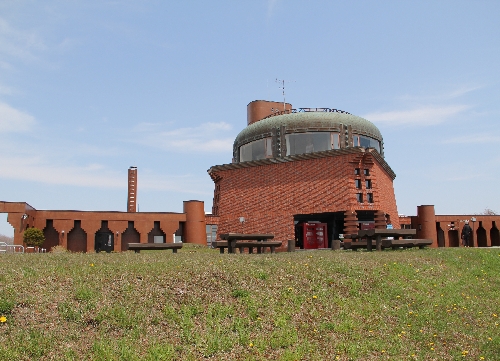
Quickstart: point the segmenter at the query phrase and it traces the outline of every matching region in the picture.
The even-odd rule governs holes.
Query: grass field
[[[102,254],[72,254],[68,253],[9,255],[0,255],[0,334],[0,360],[341,360],[500,360],[500,249],[437,249],[375,252],[347,252],[317,251],[256,255],[220,255],[218,251],[186,245],[178,254],[166,251]]]

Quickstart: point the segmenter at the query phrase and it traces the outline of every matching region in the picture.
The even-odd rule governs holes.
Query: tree
[[[485,209],[482,214],[485,215],[497,215],[496,211],[493,210],[489,208],[485,208]]]
[[[45,238],[43,233],[42,230],[35,228],[28,228],[24,233],[23,239],[24,243],[28,246],[42,246],[45,241]]]
[[[0,242],[4,242],[8,244],[13,244],[13,237],[5,236],[7,235],[0,234]]]

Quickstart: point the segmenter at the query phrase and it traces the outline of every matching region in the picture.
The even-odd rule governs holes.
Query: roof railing
[[[263,118],[264,119],[279,115],[295,113],[310,112],[333,112],[337,113],[348,114],[350,115],[351,113],[342,110],[331,108],[299,108],[297,109],[289,109],[281,111],[275,111],[271,114]]]

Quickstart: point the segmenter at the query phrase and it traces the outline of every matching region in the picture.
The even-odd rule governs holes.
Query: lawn
[[[0,360],[357,360],[500,360],[500,249],[437,249],[372,252],[314,251],[257,255],[223,254],[206,248],[187,245],[178,254],[164,251],[87,254],[56,253],[50,254],[0,255],[0,349]]]

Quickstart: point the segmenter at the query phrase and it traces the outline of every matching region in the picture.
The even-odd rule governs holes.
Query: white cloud
[[[0,102],[0,133],[5,132],[23,132],[28,131],[32,129],[36,122],[34,117],[28,114],[18,110],[5,103]]]
[[[106,188],[126,188],[126,177],[107,169],[103,165],[97,164],[90,164],[86,166],[61,166],[48,164],[42,156],[16,156],[0,155],[0,163],[2,166],[1,178],[13,179],[38,182],[41,183]]]
[[[165,176],[149,174],[139,174],[139,179],[140,189],[159,191],[174,191],[178,193],[184,193],[202,195],[213,195],[213,188],[209,188],[205,191],[206,187],[204,185],[208,182],[207,178],[201,180],[199,176],[188,175],[174,176]]]
[[[466,94],[477,90],[483,88],[483,86],[462,86],[448,93],[447,96],[450,99],[456,98]]]
[[[469,93],[480,89],[484,87],[484,85],[462,85],[450,90],[436,94],[431,91],[428,92],[424,95],[410,95],[408,94],[398,97],[398,99],[407,102],[420,102],[418,103],[426,102],[430,102],[443,101],[458,98]]]
[[[4,19],[0,17],[0,54],[7,56],[12,57],[26,61],[37,59],[33,52],[43,50],[47,48],[42,39],[35,31],[20,31],[14,28]]]
[[[382,123],[390,125],[423,125],[425,126],[438,124],[444,122],[450,118],[470,108],[469,106],[463,105],[452,105],[450,106],[425,106],[409,110],[400,110],[384,112],[375,112],[364,115],[363,117],[374,123]]]
[[[482,144],[491,143],[496,143],[500,142],[500,136],[496,135],[483,133],[484,134],[471,134],[463,136],[443,140],[442,144],[457,144],[478,143]]]
[[[29,155],[25,151],[23,155],[16,155],[0,153],[0,164],[2,168],[0,179],[12,179],[46,184],[111,189],[127,189],[127,176],[126,172],[115,171],[102,164],[95,163],[79,166],[72,166],[57,164],[51,164],[44,155]],[[146,173],[140,175],[140,189],[144,190],[165,191],[202,195],[212,195],[212,189],[207,190],[203,183],[207,180],[200,180],[200,177],[188,174],[179,176],[170,175],[166,176],[158,174]]]
[[[2,85],[0,85],[0,94],[3,95],[11,95],[15,93],[16,91],[12,88]],[[0,66],[1,68],[1,64]]]
[[[166,150],[181,152],[227,152],[231,153],[234,139],[233,134],[225,136],[223,135],[232,129],[230,124],[222,122],[216,123],[204,123],[199,126],[182,128],[171,130],[161,130],[166,124],[148,123],[142,123],[135,127],[134,134],[137,135],[140,143],[146,145]]]

